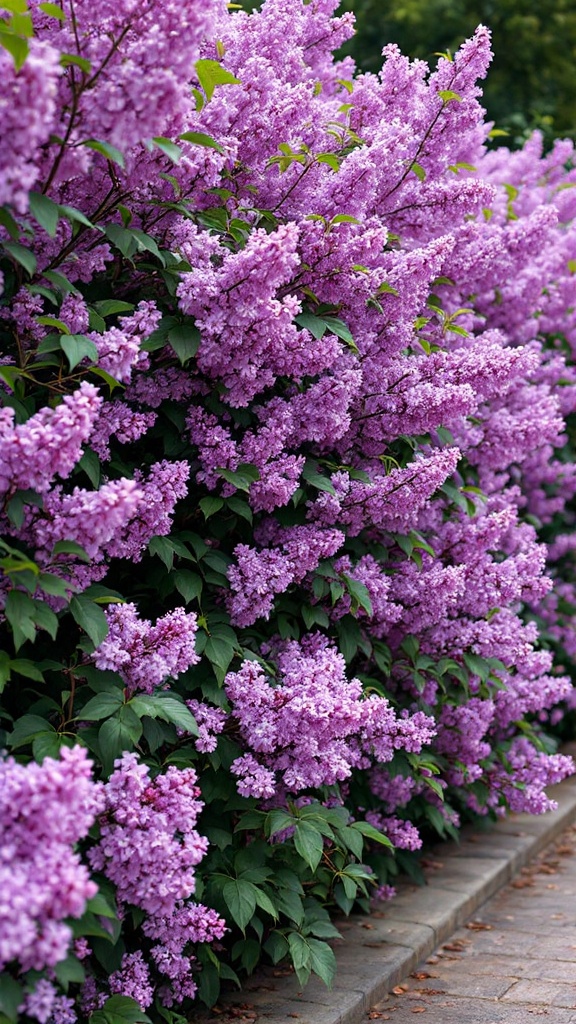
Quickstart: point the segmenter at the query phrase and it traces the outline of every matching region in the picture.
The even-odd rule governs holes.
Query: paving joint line
[[[460,842],[443,843],[431,850],[431,857],[439,862],[425,886],[403,884],[393,903],[383,904],[370,916],[353,916],[335,921],[343,937],[333,943],[338,967],[333,987],[329,990],[314,976],[303,990],[294,975],[280,976],[273,969],[261,969],[245,982],[242,992],[226,995],[220,1001],[220,1008],[245,1008],[263,1024],[289,1024],[295,1017],[299,1024],[360,1024],[369,1009],[409,976],[416,966],[475,914],[481,906],[511,880],[567,827],[576,821],[576,775],[553,787],[550,792],[559,808],[542,815],[512,814],[483,830],[470,825],[462,829]],[[562,751],[575,756],[576,744],[569,744]]]

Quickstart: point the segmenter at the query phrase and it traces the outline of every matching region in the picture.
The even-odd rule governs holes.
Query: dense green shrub
[[[252,16],[213,4],[160,0],[54,3],[3,4],[0,65],[6,100],[0,107],[1,341],[0,473],[2,601],[0,815],[0,1024],[20,1018],[52,1024],[180,1021],[197,995],[207,1003],[262,959],[291,961],[302,984],[313,971],[329,983],[334,969],[332,913],[392,895],[390,882],[428,835],[454,835],[463,815],[550,808],[544,787],[573,770],[544,729],[573,691],[538,637],[570,653],[572,622],[570,504],[576,478],[562,431],[576,403],[573,361],[575,299],[572,146],[561,142],[544,158],[537,136],[520,153],[490,152],[476,85],[491,59],[488,33],[483,29],[431,72],[388,48],[381,76],[360,75],[331,56],[351,31],[328,0],[270,0]],[[539,542],[537,530],[549,530],[551,550]]]

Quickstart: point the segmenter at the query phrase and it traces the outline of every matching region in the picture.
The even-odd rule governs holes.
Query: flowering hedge
[[[454,834],[462,815],[549,809],[544,787],[573,771],[545,730],[571,698],[572,684],[559,665],[574,652],[571,511],[576,479],[564,423],[576,407],[575,246],[573,145],[561,141],[545,156],[536,135],[521,152],[490,151],[477,84],[490,63],[489,34],[484,28],[432,71],[387,46],[381,75],[361,74],[331,55],[351,32],[351,16],[333,17],[334,0],[269,0],[251,16],[213,2],[3,0],[0,25],[1,123],[0,179],[2,268],[0,457],[2,605],[0,815],[0,1022],[181,1022],[190,998],[214,1003],[222,980],[233,982],[263,959],[292,962],[302,984],[313,971],[329,983],[334,970],[332,912],[392,895],[394,876],[426,836]]]

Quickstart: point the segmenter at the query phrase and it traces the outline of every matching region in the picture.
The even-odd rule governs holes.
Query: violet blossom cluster
[[[88,855],[93,870],[103,872],[116,886],[117,897],[122,904],[137,907],[146,914],[142,931],[152,940],[151,957],[161,975],[166,977],[168,1003],[194,995],[197,987],[193,969],[193,955],[187,950],[191,943],[209,941],[224,934],[226,924],[213,910],[189,901],[196,889],[195,869],[206,854],[208,841],[194,828],[202,806],[195,770],[170,766],[166,772],[151,780],[148,766],[140,763],[137,755],[128,753],[116,762],[115,769],[105,787],[105,808],[99,820],[100,838]],[[147,970],[137,952],[124,959],[121,971],[111,977],[111,989],[135,996],[145,1009],[151,993]]]
[[[197,628],[197,616],[193,613],[187,613],[180,607],[158,619],[154,625],[149,621],[139,617],[136,606],[132,603],[112,605],[106,612],[108,624],[108,634],[91,656],[94,663],[99,669],[110,669],[119,673],[131,693],[138,691],[150,694],[170,678],[175,679],[200,660],[195,648]]]
[[[281,786],[293,794],[346,780],[355,767],[368,767],[371,757],[380,762],[390,761],[396,749],[402,748],[418,753],[434,734],[434,722],[422,713],[398,717],[387,699],[373,695],[363,700],[360,680],[346,678],[344,658],[318,634],[312,634],[301,644],[289,642],[278,656],[278,676],[275,686],[257,662],[245,661],[238,672],[228,674],[225,684],[227,696],[248,752],[233,763],[231,770],[239,778],[238,791],[244,795],[270,798]]]
[[[2,524],[11,544],[79,592],[99,581],[128,600],[106,607],[107,636],[91,650],[82,639],[80,663],[121,675],[128,697],[173,687],[198,720],[199,737],[183,751],[145,725],[137,753],[126,750],[103,789],[90,780],[89,764],[79,746],[39,765],[3,761],[7,795],[0,805],[8,830],[0,908],[0,968],[49,969],[69,951],[71,933],[62,918],[79,915],[95,887],[74,849],[99,814],[99,837],[87,840],[89,864],[115,887],[124,921],[144,915],[105,984],[85,939],[74,946],[88,973],[79,1001],[85,1017],[114,993],[131,997],[146,1011],[157,994],[166,1007],[197,994],[195,944],[222,940],[227,926],[216,911],[192,900],[209,844],[196,828],[201,807],[196,770],[172,766],[153,778],[142,756],[206,761],[217,777],[229,769],[239,794],[268,806],[324,798],[332,786],[357,814],[355,782],[361,775],[366,817],[404,850],[420,847],[412,800],[427,801],[454,827],[461,806],[482,814],[507,807],[539,814],[553,805],[544,788],[574,770],[569,758],[540,752],[538,730],[575,699],[565,666],[575,657],[576,583],[573,540],[576,469],[566,457],[566,418],[576,410],[575,150],[565,139],[545,154],[537,132],[519,152],[490,148],[479,87],[491,60],[489,32],[484,26],[433,70],[386,44],[380,74],[361,74],[333,54],[353,32],[352,15],[335,16],[336,0],[265,0],[259,11],[230,10],[222,0],[62,2],[62,20],[30,0],[34,34],[21,70],[0,47],[1,129],[8,142],[0,157],[1,244],[7,271],[1,316],[0,488]],[[72,1024],[76,1009],[49,973],[25,991],[21,1011],[45,1024]],[[62,729],[77,729],[67,671],[78,664],[66,637],[60,674]],[[6,577],[0,591],[38,610],[23,581]],[[401,775],[394,758],[411,767],[430,753],[439,771],[433,787],[428,766]],[[90,562],[53,549],[60,541],[81,545]],[[559,650],[560,667],[542,647],[539,627]],[[168,538],[160,559],[149,557],[151,538]],[[22,687],[19,707],[31,714],[29,690]],[[60,596],[50,606],[67,615]]]
[[[72,931],[65,919],[81,917],[89,899],[97,893],[97,887],[75,849],[76,844],[85,837],[104,806],[104,788],[92,779],[92,764],[83,747],[61,748],[59,759],[45,758],[42,764],[21,765],[10,758],[0,759],[0,817],[3,843],[0,849],[0,969],[16,961],[23,971],[53,967],[67,956],[72,939]]]

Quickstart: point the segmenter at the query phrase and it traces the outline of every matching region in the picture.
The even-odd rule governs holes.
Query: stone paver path
[[[544,1024],[576,1024],[576,826],[571,826],[513,881],[477,910],[472,919],[440,946],[385,998],[370,1009],[363,1020],[390,1021],[394,1024],[413,1024],[418,1014],[426,1024],[526,1024],[540,1017]],[[432,876],[442,866],[433,862],[428,866]]]

